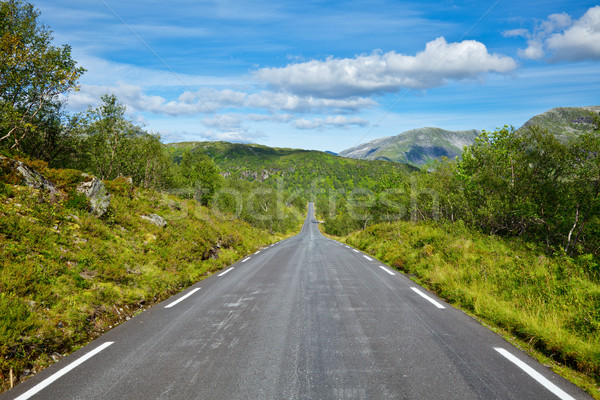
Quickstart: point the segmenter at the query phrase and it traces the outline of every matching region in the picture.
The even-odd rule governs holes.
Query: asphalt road
[[[471,318],[370,256],[320,235],[310,203],[307,218],[300,234],[256,253],[113,329],[100,338],[1,396],[0,400],[17,399],[183,399],[445,399],[590,399],[583,391],[553,373]]]

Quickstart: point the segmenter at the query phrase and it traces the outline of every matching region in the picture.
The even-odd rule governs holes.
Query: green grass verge
[[[79,171],[47,169],[43,163],[35,166],[48,178],[57,184],[63,194],[56,196],[15,184],[14,176],[0,175],[0,392],[8,389],[10,370],[17,379],[15,383],[40,370],[134,315],[258,249],[290,235],[272,235],[225,215],[218,215],[190,200],[184,200],[161,193],[132,187],[125,179],[105,182],[112,197],[108,213],[99,220],[87,212],[87,201],[75,192],[75,185],[81,180]],[[162,229],[142,219],[140,214],[157,213],[169,223]]]
[[[586,255],[575,259],[559,255],[549,257],[532,244],[485,235],[472,231],[460,224],[445,224],[397,222],[372,226],[345,239],[348,243],[375,256],[382,261],[410,275],[413,279],[434,291],[440,296],[503,333],[510,339],[518,340],[525,349],[535,350],[542,361],[592,394],[596,399],[600,399],[600,262]]]

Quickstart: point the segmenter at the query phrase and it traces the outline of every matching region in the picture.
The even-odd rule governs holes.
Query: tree
[[[54,140],[57,134],[55,121],[61,106],[59,96],[75,89],[79,78],[85,70],[76,66],[76,62],[72,60],[70,47],[66,45],[59,47],[53,47],[51,31],[46,27],[38,23],[39,12],[29,3],[19,0],[6,0],[0,2],[0,142],[4,146],[22,150],[24,141],[41,137],[43,143]]]
[[[74,120],[72,130],[78,131],[75,136],[81,146],[72,156],[73,163],[65,165],[92,173],[102,179],[113,179],[119,176],[131,177],[134,183],[144,187],[161,188],[166,185],[170,174],[170,162],[164,150],[159,134],[150,134],[125,118],[126,107],[120,103],[115,95],[106,94],[101,96],[102,102],[98,107],[90,107],[85,114]]]
[[[181,174],[185,181],[185,185],[189,188],[196,190],[200,201],[203,205],[208,205],[216,192],[222,185],[223,180],[215,164],[208,156],[201,152],[192,150],[184,153],[180,165]]]

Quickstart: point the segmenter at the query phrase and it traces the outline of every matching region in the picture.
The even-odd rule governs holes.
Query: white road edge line
[[[494,349],[525,372],[542,385],[558,397],[563,400],[575,400],[575,399],[544,377],[539,373],[512,354],[504,348],[495,347]]]
[[[244,263],[250,259],[252,257],[248,257],[244,259],[240,262]]]
[[[199,288],[197,288],[190,291],[190,292],[180,298],[165,306],[164,308],[170,308],[174,306],[180,302],[186,299],[192,295],[199,290],[201,289]]]
[[[355,249],[352,250],[357,253],[359,252],[359,251]]]
[[[418,289],[414,287],[411,287],[412,290],[431,303],[440,309],[445,309],[445,306],[444,306],[435,300],[425,294]]]
[[[372,261],[372,258],[368,257],[370,256],[364,255],[363,256],[363,257],[370,261]]]
[[[228,273],[234,269],[234,267],[232,267],[219,274],[217,275],[220,277]]]
[[[254,253],[255,255],[260,253],[260,250]]]
[[[24,400],[28,399],[36,394],[75,368],[94,356],[102,351],[114,343],[115,342],[105,342],[105,343],[81,357],[75,361],[44,380],[32,388],[15,399],[16,400]]]
[[[380,268],[386,272],[391,275],[396,275],[396,274],[385,267],[383,266],[379,266],[379,268]]]

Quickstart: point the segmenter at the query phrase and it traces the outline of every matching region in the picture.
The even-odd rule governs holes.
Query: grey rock
[[[22,176],[24,184],[32,188],[44,190],[50,193],[55,195],[59,194],[59,192],[55,185],[38,172],[35,170],[29,167],[20,161],[9,159],[3,156],[0,156],[0,160],[4,161],[7,160],[8,164],[16,171]]]
[[[103,182],[96,177],[86,174],[81,175],[92,179],[90,179],[78,185],[77,191],[84,194],[88,198],[91,210],[91,213],[97,217],[103,216],[107,211],[110,204],[110,196]]]
[[[145,220],[160,227],[166,227],[167,223],[163,218],[156,214],[148,214],[146,215],[141,215],[140,217]]]

